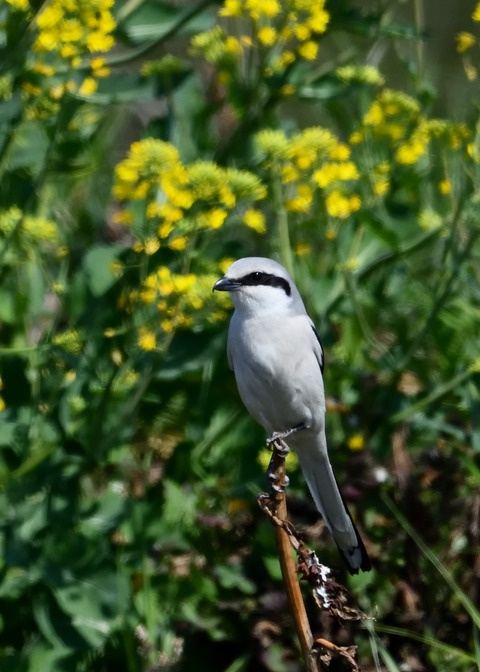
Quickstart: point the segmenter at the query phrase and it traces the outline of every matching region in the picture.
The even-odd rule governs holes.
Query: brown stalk
[[[331,570],[320,563],[316,555],[300,540],[294,527],[288,520],[285,489],[287,481],[285,466],[285,457],[288,452],[288,446],[281,440],[276,440],[273,445],[272,456],[268,471],[269,476],[274,484],[272,496],[262,493],[258,496],[258,503],[273,525],[279,559],[284,585],[304,659],[306,672],[318,672],[324,665],[328,666],[333,655],[341,656],[349,662],[351,672],[361,672],[355,660],[356,646],[340,647],[322,638],[314,640],[307,615],[299,583],[298,573],[309,585],[318,608],[328,611],[332,618],[348,621],[368,619],[361,611],[348,606],[347,591],[330,576]],[[297,562],[293,559],[292,548],[297,556]]]
[[[275,491],[274,497],[276,516],[283,525],[274,524],[274,531],[283,580],[290,608],[295,624],[298,637],[305,662],[307,672],[318,672],[319,670],[316,659],[312,655],[312,649],[314,641],[299,584],[296,565],[292,552],[290,537],[286,529],[288,524],[285,488],[286,479],[285,460],[285,453],[282,454],[283,442],[275,442],[272,456],[271,469],[275,476],[276,483],[280,486],[280,490]]]

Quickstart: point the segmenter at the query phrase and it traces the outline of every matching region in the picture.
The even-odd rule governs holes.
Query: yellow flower
[[[348,439],[348,447],[353,451],[359,451],[364,449],[365,445],[365,440],[363,434],[355,434]]]
[[[281,130],[265,129],[256,134],[255,139],[255,143],[260,151],[265,154],[267,159],[272,160],[279,160],[287,158],[289,149],[289,143],[285,133]]]
[[[294,62],[296,59],[294,52],[289,50],[284,50],[275,63],[274,69],[280,69],[284,68]]]
[[[473,21],[478,22],[480,22],[480,2],[478,2],[473,13],[472,16]]]
[[[422,155],[426,154],[426,142],[415,138],[407,142],[400,145],[397,150],[396,154],[396,158],[399,164],[407,165],[411,165],[417,162]]]
[[[56,100],[60,100],[63,96],[65,92],[65,88],[63,84],[59,84],[49,89],[49,94],[52,99]]]
[[[342,163],[325,163],[320,169],[315,171],[313,175],[314,181],[322,188],[324,188],[333,182],[338,180],[341,181],[355,180],[359,179],[360,175],[355,164],[350,161]]]
[[[156,345],[156,337],[154,333],[150,330],[145,327],[141,327],[143,328],[138,329],[138,346],[143,350],[147,351],[151,351],[155,349]]]
[[[305,42],[298,47],[298,52],[300,56],[306,60],[313,60],[317,57],[318,49],[318,44],[310,40]]]
[[[257,36],[259,41],[265,46],[271,46],[275,44],[277,38],[277,34],[275,29],[271,26],[265,26],[259,30]]]
[[[439,184],[439,190],[441,194],[446,195],[447,195],[451,193],[452,187],[450,180],[446,179],[443,179]]]
[[[218,14],[222,16],[240,17],[242,14],[242,4],[241,0],[225,0],[224,5],[219,11]]]
[[[241,43],[245,46],[248,47],[252,47],[253,45],[253,43],[251,37],[247,35],[242,35],[240,38]]]
[[[286,97],[292,96],[295,92],[296,91],[296,87],[294,85],[290,84],[285,84],[287,85],[283,85],[280,91],[281,94]]]
[[[122,275],[124,270],[124,266],[120,261],[116,260],[112,261],[110,265],[110,269],[112,273],[116,278],[120,278]]]
[[[174,230],[174,226],[172,222],[168,221],[165,222],[165,223],[161,225],[158,229],[158,233],[159,237],[163,239],[168,237],[170,233]]]
[[[351,257],[346,260],[345,268],[349,271],[354,271],[358,269],[360,265],[360,263],[357,257]]]
[[[347,160],[350,156],[351,151],[347,144],[342,143],[338,143],[329,151],[329,155],[330,159],[334,160],[343,161]]]
[[[355,195],[350,197],[344,196],[339,190],[335,190],[326,196],[325,203],[328,214],[333,217],[337,217],[341,219],[345,219],[353,212],[357,211],[361,205],[361,201],[359,197]]]
[[[469,81],[473,81],[477,80],[478,72],[477,68],[470,63],[465,63],[464,66],[466,75]]]
[[[286,201],[285,206],[288,211],[295,212],[304,213],[308,212],[312,202],[313,196],[312,188],[308,185],[298,185],[297,190],[297,195],[293,198]]]
[[[91,77],[84,78],[84,80],[79,89],[79,95],[86,96],[90,95],[96,91],[98,87],[98,83],[95,79]]]
[[[206,224],[209,228],[216,229],[220,228],[223,224],[227,216],[227,214],[225,210],[219,208],[215,208],[205,213],[204,217],[206,222]]]
[[[131,225],[133,222],[133,213],[128,210],[117,210],[112,216],[112,222],[115,223],[127,225]]]
[[[443,221],[441,216],[433,210],[428,208],[421,211],[419,215],[419,225],[421,229],[427,230],[431,230],[439,228],[442,224]]]
[[[284,184],[289,183],[298,180],[299,176],[299,171],[290,163],[289,163],[282,167],[281,174],[281,179]]]
[[[169,319],[166,319],[161,321],[160,325],[162,329],[165,333],[170,333],[174,330],[174,325],[173,321]]]
[[[298,40],[302,41],[302,42],[307,40],[310,38],[311,32],[307,25],[303,24],[297,24],[294,28],[294,32]]]
[[[457,50],[459,53],[463,53],[474,45],[476,41],[474,35],[468,32],[461,32],[456,35],[457,45]]]
[[[374,193],[378,196],[384,195],[388,190],[390,186],[390,182],[389,179],[383,178],[375,179],[374,177],[373,182],[373,189]]]
[[[40,63],[35,63],[32,68],[32,71],[40,74],[46,77],[50,77],[54,75],[56,71],[54,67],[43,63],[38,62]]]
[[[255,231],[260,234],[264,234],[266,231],[265,217],[261,211],[251,208],[244,213],[242,220],[244,224]]]
[[[156,253],[160,247],[160,241],[156,238],[151,238],[147,240],[146,239],[144,246],[144,250],[146,255],[150,256]]]
[[[246,6],[249,11],[252,18],[256,20],[261,16],[272,18],[276,16],[280,13],[281,9],[280,5],[278,0],[246,0]]]
[[[174,283],[176,291],[181,294],[185,293],[195,285],[197,279],[194,274],[189,274],[185,275],[176,275],[174,278]]]
[[[312,7],[310,10],[311,14],[308,20],[307,19],[307,24],[312,31],[318,33],[325,33],[330,17],[329,13],[323,9],[320,5],[315,3],[311,3]]]
[[[361,143],[363,138],[363,134],[359,131],[355,131],[350,135],[349,139],[349,143],[352,145],[356,145]]]
[[[89,32],[86,40],[86,44],[88,51],[93,52],[105,52],[110,50],[114,46],[115,42],[113,36],[106,34],[100,30]]]
[[[298,256],[304,256],[311,253],[311,247],[308,243],[304,242],[299,242],[295,247],[295,254]]]
[[[29,9],[29,4],[28,0],[7,0],[8,3],[16,9],[20,10],[25,11]]]
[[[1,413],[5,410],[6,406],[4,399],[0,395],[0,413]]]
[[[219,267],[222,273],[226,273],[226,272],[230,266],[234,261],[234,259],[232,258],[223,258],[219,263]]]
[[[24,82],[21,86],[24,91],[28,94],[35,97],[40,95],[41,93],[41,88],[32,84],[29,82]]]
[[[92,70],[95,70],[103,68],[106,62],[106,61],[105,57],[96,57],[91,59],[89,63]]]
[[[108,77],[111,73],[111,72],[110,68],[106,67],[102,67],[102,68],[97,69],[92,72],[93,75],[98,78]]]
[[[224,46],[227,53],[234,55],[240,55],[242,52],[242,47],[238,39],[232,36],[226,38]]]
[[[366,125],[379,126],[384,120],[384,114],[380,105],[376,100],[372,104],[368,112],[364,115],[363,122]]]
[[[54,241],[58,240],[58,228],[56,223],[43,217],[38,217],[30,215],[25,215],[23,222],[24,231],[33,238],[40,241]]]
[[[169,241],[168,246],[169,248],[175,251],[180,251],[185,249],[187,244],[188,240],[186,236],[179,236]]]
[[[53,337],[52,342],[66,351],[73,354],[77,354],[81,351],[83,344],[79,335],[78,331],[71,329],[61,333],[57,334]]]

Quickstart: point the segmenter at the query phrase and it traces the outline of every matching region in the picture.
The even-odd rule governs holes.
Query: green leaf
[[[148,40],[158,40],[177,26],[188,13],[184,7],[176,7],[172,5],[160,2],[145,1],[141,3],[136,11],[131,14],[121,23],[121,27],[131,41],[138,44]],[[209,11],[203,11],[195,16],[179,28],[178,34],[186,33],[194,33],[210,29],[214,24],[214,14]],[[191,6],[187,6],[191,14]]]
[[[84,260],[84,267],[87,277],[88,286],[94,296],[99,297],[109,290],[115,283],[117,279],[112,269],[112,262],[116,261],[126,248],[119,245],[100,245],[89,251]]]
[[[124,493],[111,489],[101,495],[99,499],[89,505],[87,514],[81,521],[79,525],[79,532],[89,538],[95,539],[97,536],[111,533],[117,527],[124,515],[128,501]]]
[[[14,294],[11,288],[0,288],[0,320],[8,324],[13,324],[17,321],[18,317],[18,313],[16,309],[17,305]]]
[[[34,176],[38,175],[43,168],[50,142],[46,132],[44,124],[37,121],[25,121],[17,130],[14,143],[8,155],[8,165],[10,170],[15,170],[21,168],[28,169]]]
[[[216,568],[215,573],[221,586],[224,588],[229,589],[234,588],[246,594],[254,594],[256,590],[255,584],[244,576],[241,566],[220,565]]]
[[[16,567],[14,567],[7,570],[0,585],[0,598],[7,598],[13,600],[21,598],[29,587],[38,579],[31,571]]]

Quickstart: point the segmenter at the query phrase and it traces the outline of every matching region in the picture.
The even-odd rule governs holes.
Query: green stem
[[[420,249],[425,246],[434,238],[438,235],[438,230],[434,229],[422,234],[412,242],[404,245],[393,251],[384,253],[357,271],[355,275],[357,282],[364,280],[372,273],[393,261]],[[345,280],[342,275],[336,287],[331,294],[328,300],[324,305],[324,313],[331,311],[343,297],[345,290]]]
[[[414,0],[414,12],[415,24],[417,35],[416,45],[417,57],[418,77],[421,78],[424,71],[424,45],[423,41],[424,23],[424,17],[423,0]]]
[[[288,218],[288,214],[284,206],[283,199],[282,185],[278,177],[273,177],[273,191],[274,209],[277,219],[280,254],[283,264],[293,278],[293,257],[289,235]]]
[[[437,387],[433,392],[406,409],[395,414],[391,419],[393,423],[396,423],[407,419],[419,412],[425,407],[438,400],[450,392],[455,389],[472,375],[473,371],[469,368],[456,376],[446,383]]]
[[[440,652],[445,655],[453,656],[466,663],[475,663],[476,659],[474,655],[449,644],[440,641],[430,636],[395,626],[385,625],[375,622],[374,627],[375,632],[379,632],[400,637],[403,639],[411,639]]]
[[[155,50],[163,43],[177,34],[179,30],[198,14],[208,7],[211,4],[213,4],[213,0],[203,0],[184,12],[174,24],[164,33],[155,40],[147,44],[123,54],[112,57],[106,61],[106,65],[111,67],[127,63],[137,59],[141,56],[145,56],[149,52]]]
[[[458,584],[448,569],[443,564],[436,555],[424,542],[421,537],[392,500],[387,495],[383,495],[382,498],[384,502],[392,512],[394,516],[407,533],[413,540],[420,550],[425,556],[434,566],[443,578],[451,590],[455,597],[462,605],[472,620],[476,627],[480,629],[480,612]]]
[[[396,371],[403,372],[413,356],[419,345],[423,340],[434,320],[450,295],[454,283],[458,278],[458,271],[460,266],[468,256],[472,248],[475,241],[480,233],[480,231],[475,230],[470,237],[465,246],[456,259],[455,267],[444,283],[443,287],[439,290],[429,313],[422,326],[412,340],[408,349],[401,361],[396,367]],[[447,247],[450,248],[453,244],[453,230]]]

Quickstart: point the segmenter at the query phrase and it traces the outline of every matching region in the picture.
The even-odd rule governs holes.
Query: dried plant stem
[[[296,569],[296,564],[294,560],[289,536],[284,526],[274,525],[274,530],[277,547],[284,585],[304,658],[307,672],[318,672],[317,660],[312,655],[312,649],[314,641],[303,600]],[[285,462],[285,457],[280,454],[275,445],[271,463],[272,471],[275,475],[277,484],[282,485],[286,483]],[[283,522],[287,523],[287,516],[286,495],[284,489],[275,493],[276,515]]]

